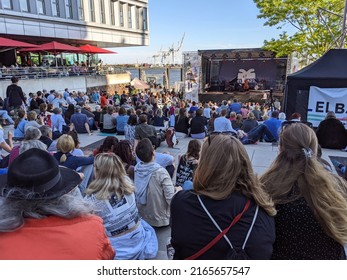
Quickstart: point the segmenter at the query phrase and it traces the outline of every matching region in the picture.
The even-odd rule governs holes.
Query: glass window
[[[29,1],[27,0],[19,0],[20,10],[20,11],[25,12],[29,12],[30,10]]]
[[[105,24],[106,23],[105,12],[105,4],[104,0],[100,0],[100,11],[101,19],[101,23]]]
[[[148,30],[148,26],[147,13],[147,8],[143,8],[143,30]]]
[[[90,21],[95,22],[95,11],[94,0],[89,0],[90,16]]]
[[[123,8],[124,10],[124,5],[123,3],[119,3],[119,10],[120,22],[120,26],[123,27],[124,27],[124,12]]]
[[[136,29],[140,29],[140,8],[138,7],[137,6],[135,10],[136,12],[136,23],[135,21],[136,25]]]
[[[114,2],[112,1],[110,1],[110,14],[111,24],[114,25],[115,25],[115,9]]]
[[[128,28],[132,28],[132,10],[131,12],[132,6],[130,5],[128,5]]]
[[[78,10],[78,17],[80,20],[84,20],[84,7],[83,0],[77,0]]]
[[[11,9],[12,11],[13,7],[12,4],[12,0],[2,0],[1,2],[3,10],[4,9]]]
[[[37,10],[38,14],[46,14],[45,4],[44,0],[37,0]]]
[[[59,0],[52,0],[52,15],[58,17],[60,17]]]
[[[65,0],[65,4],[66,18],[68,18],[72,19],[73,17],[72,4],[72,0]]]

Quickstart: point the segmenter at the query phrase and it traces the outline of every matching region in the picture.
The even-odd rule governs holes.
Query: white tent
[[[137,78],[135,78],[130,82],[131,86],[132,86],[136,89],[148,89],[151,87],[148,84],[141,80]]]

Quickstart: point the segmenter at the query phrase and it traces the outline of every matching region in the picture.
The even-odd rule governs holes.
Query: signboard
[[[345,126],[347,129],[347,88],[322,88],[311,86],[309,93],[309,99],[308,106],[307,121],[312,123],[314,127],[318,127],[320,122],[325,119],[326,114],[330,111],[334,112],[336,114],[336,118],[340,120]]]
[[[183,53],[183,57],[184,85],[184,99],[198,102],[198,97],[200,81],[200,71],[201,59],[197,52],[185,52]]]

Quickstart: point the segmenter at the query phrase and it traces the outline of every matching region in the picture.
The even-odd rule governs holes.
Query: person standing
[[[11,79],[12,84],[7,87],[6,92],[6,96],[8,99],[8,103],[10,108],[17,109],[21,108],[24,103],[25,107],[27,105],[26,102],[22,88],[19,86],[18,85],[19,80],[17,77],[13,76]]]

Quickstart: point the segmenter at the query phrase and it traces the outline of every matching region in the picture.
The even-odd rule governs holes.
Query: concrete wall
[[[20,80],[18,85],[22,87],[24,93],[28,95],[31,92],[36,92],[45,89],[49,91],[53,89],[62,93],[66,87],[71,91],[82,91],[86,92],[92,89],[105,89],[109,86],[116,85],[124,85],[130,83],[131,78],[129,74],[108,74],[110,75],[90,76],[79,76],[55,78],[49,78]],[[7,86],[11,84],[10,79],[6,80],[0,80],[0,97],[4,98],[6,94],[6,90]]]

